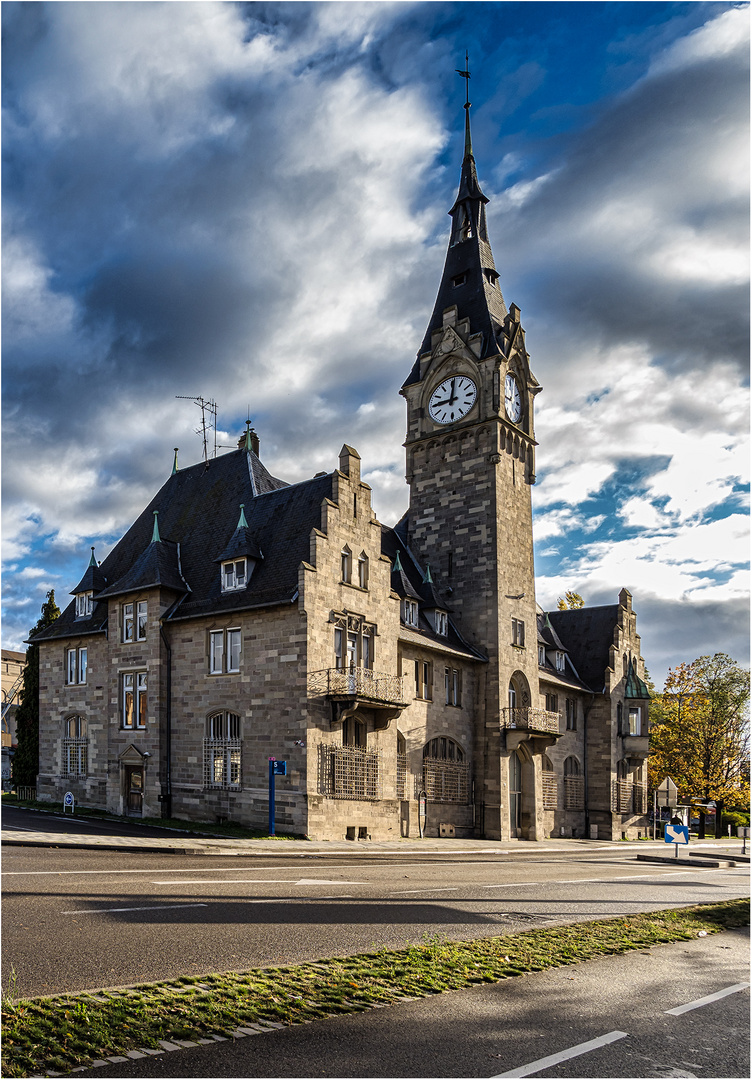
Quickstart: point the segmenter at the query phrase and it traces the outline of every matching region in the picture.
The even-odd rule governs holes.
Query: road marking
[[[191,880],[182,879],[178,880],[154,880],[149,883],[163,885],[186,885],[191,884],[212,885],[249,883],[256,884],[285,883],[289,886],[317,886],[321,885],[332,886],[340,886],[365,885],[369,883],[348,881],[337,881],[322,879],[301,879],[293,882],[288,879],[226,879],[214,882],[206,879],[199,879]]]
[[[394,895],[405,895],[417,893],[422,893],[430,891],[458,891],[460,887],[432,887],[426,886],[420,889],[404,890],[391,894]]]
[[[138,907],[119,907],[103,909],[86,909],[60,912],[64,915],[99,914],[99,913],[165,910],[175,908],[189,908],[201,906],[209,906],[205,903],[187,903],[183,904],[161,905]]]
[[[734,984],[722,990],[689,1003],[669,1010],[665,1010],[666,1014],[677,1016],[692,1010],[702,1007],[707,1004],[743,990],[749,988],[750,984],[747,982]]]
[[[595,1039],[582,1043],[563,1051],[538,1060],[501,1074],[497,1074],[491,1080],[498,1080],[509,1077],[526,1077],[532,1074],[614,1042],[628,1036],[628,1033],[621,1031],[613,1031]]]
[[[162,872],[175,874],[204,872],[208,874],[220,872],[238,872],[238,865],[227,868],[210,867],[203,871],[197,867],[180,869],[164,868],[117,870],[63,870],[41,871],[10,871],[4,872],[3,877],[11,876],[74,875],[87,875],[98,874],[103,875],[126,874],[148,874],[156,872]],[[266,868],[254,868],[254,872],[263,872]],[[268,871],[273,872],[278,868],[270,867]],[[291,868],[290,873],[298,871]]]

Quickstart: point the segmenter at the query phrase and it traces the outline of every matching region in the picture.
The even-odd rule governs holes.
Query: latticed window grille
[[[618,813],[627,814],[633,812],[633,786],[629,781],[623,780],[612,781],[612,811]]]
[[[397,758],[396,783],[396,797],[403,800],[406,798],[407,784],[407,755],[398,753]]]
[[[239,738],[204,738],[204,784],[206,788],[239,789],[241,785],[241,749],[242,743]]]
[[[567,776],[564,780],[564,810],[580,810],[584,808],[584,779],[579,776]]]
[[[440,803],[456,803],[465,804],[470,801],[470,772],[468,763],[438,759],[423,758],[423,786],[428,801]]]
[[[544,810],[556,810],[558,805],[558,784],[555,774],[548,772],[542,772],[542,801]]]
[[[339,746],[319,745],[319,792],[330,798],[363,801],[378,800],[382,797],[381,774],[381,751],[371,750],[353,746]]]
[[[636,814],[642,814],[646,812],[646,808],[647,800],[645,786],[638,784],[634,784],[633,787],[632,797],[633,803],[633,812]]]
[[[67,777],[87,775],[88,761],[88,738],[64,738],[62,748],[62,775]]]

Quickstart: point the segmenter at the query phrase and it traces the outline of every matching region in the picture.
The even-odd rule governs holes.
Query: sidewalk
[[[230,856],[234,855],[295,858],[402,856],[516,855],[562,854],[568,852],[605,852],[630,854],[651,851],[656,854],[667,846],[662,841],[600,841],[556,839],[534,842],[518,840],[498,841],[467,839],[428,838],[387,841],[325,841],[217,838],[177,835],[166,838],[122,836],[105,833],[99,836],[39,831],[8,832],[2,831],[2,846],[48,847],[101,850],[123,850],[141,853]],[[726,858],[735,858],[741,853],[741,843],[727,840],[692,841],[691,849]]]

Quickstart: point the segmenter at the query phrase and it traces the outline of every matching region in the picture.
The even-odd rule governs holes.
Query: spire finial
[[[424,583],[433,583],[433,580],[431,574],[430,568],[430,564],[427,562],[425,573],[423,579]]]
[[[250,452],[253,448],[252,446],[251,435],[251,431],[252,431],[250,418],[246,420],[245,443],[245,450]]]
[[[245,517],[244,510],[244,504],[240,504],[240,514],[238,524],[236,529],[245,528],[249,528]]]
[[[158,511],[154,511],[154,522],[152,539],[151,543],[160,542],[160,537],[158,525]]]
[[[469,68],[469,57],[466,50],[466,59],[465,70],[455,69],[457,73],[466,80],[466,100],[463,106],[466,114],[465,121],[465,158],[472,155],[472,147],[470,127],[470,113],[471,103],[469,99],[469,82],[471,75]]]
[[[94,553],[95,548],[92,545],[91,550],[91,556],[89,566],[92,567],[92,566],[96,568],[97,564]]]
[[[392,572],[402,572],[402,567],[401,563],[399,550],[397,550],[392,570]]]
[[[174,448],[174,458],[172,470],[172,474],[170,475],[175,475],[178,471],[178,448]]]

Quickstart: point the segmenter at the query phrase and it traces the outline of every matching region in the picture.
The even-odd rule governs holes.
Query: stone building
[[[100,566],[93,556],[66,612],[35,639],[40,645],[40,764],[38,798],[57,801],[70,789],[79,802],[126,814],[265,825],[268,811],[268,759],[284,759],[288,772],[277,779],[277,827],[315,838],[385,839],[425,834],[535,839],[551,836],[633,837],[646,830],[647,690],[630,592],[623,588],[615,605],[544,613],[535,603],[531,491],[535,478],[534,402],[541,388],[531,370],[518,306],[504,303],[488,237],[484,196],[477,179],[467,110],[464,158],[438,297],[412,370],[401,390],[407,409],[406,469],[410,508],[394,529],[377,522],[356,450],[344,445],[334,471],[291,485],[272,477],[261,461],[258,438],[249,425],[236,450],[185,469],[177,469]]]
[[[17,745],[15,716],[20,702],[20,694],[26,659],[25,653],[12,650],[2,649],[2,780],[7,786],[10,782],[12,761]]]

